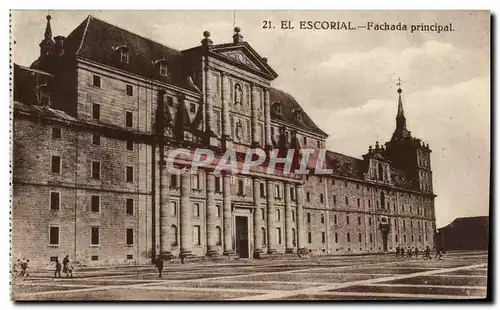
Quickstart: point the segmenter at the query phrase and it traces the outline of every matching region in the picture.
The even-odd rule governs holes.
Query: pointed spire
[[[47,20],[45,32],[44,34],[45,40],[51,40],[52,38],[52,33],[50,21],[52,16],[48,15],[46,17]]]
[[[396,117],[396,128],[393,134],[392,140],[397,140],[402,139],[407,137],[411,137],[410,133],[407,129],[406,119],[403,106],[402,99],[401,79],[399,77],[398,79],[398,83],[396,84],[398,87],[397,91],[398,93],[398,109]]]
[[[39,47],[40,45],[40,56],[42,57],[52,55],[53,53],[55,43],[52,38],[52,32],[50,22],[51,18],[50,14],[46,16],[47,22],[46,27],[44,35],[44,39],[40,42]]]

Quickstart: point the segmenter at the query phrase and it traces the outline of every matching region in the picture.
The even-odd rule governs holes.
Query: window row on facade
[[[60,226],[54,225],[49,225],[49,246],[59,246],[60,244],[61,234],[65,233],[62,232]],[[101,246],[101,226],[91,226],[89,231],[90,235],[90,246]],[[124,237],[126,246],[134,246],[134,228],[126,228],[124,233]]]

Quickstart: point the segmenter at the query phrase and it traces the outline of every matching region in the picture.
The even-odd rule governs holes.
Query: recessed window
[[[91,164],[91,177],[94,179],[100,179],[100,162],[96,162],[94,160]]]
[[[307,143],[307,137],[304,136],[303,139],[303,144],[306,145]]]
[[[335,243],[338,243],[338,233],[335,233]]]
[[[308,232],[308,243],[312,243],[312,233],[310,232]]]
[[[221,228],[218,226],[216,226],[216,245],[221,245],[222,243],[222,237]]]
[[[169,75],[168,74],[167,65],[164,63],[160,63],[159,69],[160,75],[165,76]]]
[[[52,157],[51,155],[51,172],[56,174],[60,174],[61,172],[61,158],[62,157],[53,155]]]
[[[237,191],[238,195],[243,195],[244,193],[244,185],[243,180],[238,180],[238,189]]]
[[[201,233],[200,226],[198,225],[194,225],[193,228],[193,237],[194,245],[201,245]]]
[[[126,182],[133,182],[134,178],[134,174],[133,167],[127,166],[126,169]]]
[[[126,111],[126,126],[129,127],[133,127],[133,113],[129,111]]]
[[[100,197],[96,195],[92,195],[91,198],[91,212],[99,212],[100,210]]]
[[[128,64],[129,62],[129,52],[127,50],[123,49],[121,49],[120,52],[121,52],[120,55],[120,60],[123,64],[124,63]]]
[[[215,205],[216,211],[216,217],[219,218],[221,217],[221,205]]]
[[[174,105],[174,101],[172,96],[167,96],[167,105],[172,106]]]
[[[173,188],[178,188],[178,175],[176,174],[171,174],[170,177],[170,187]]]
[[[60,210],[60,193],[58,192],[50,192],[50,208],[52,211],[56,211]]]
[[[265,192],[265,184],[261,182],[259,184],[260,192],[260,196],[261,198],[265,198],[266,197]]]
[[[49,244],[55,246],[55,245],[59,245],[59,227],[57,226],[50,226],[49,229]]]
[[[193,174],[195,175],[191,175],[191,188],[197,190],[201,189],[201,187],[200,176],[197,174]]]
[[[178,238],[177,227],[175,225],[171,225],[170,230],[171,246],[176,247],[178,244]]]
[[[200,204],[198,203],[194,203],[193,206],[193,216],[196,217],[200,217]]]
[[[337,222],[337,215],[334,215],[334,223],[336,226]]]
[[[368,218],[369,222],[369,226],[373,225],[372,224],[372,218],[370,217]]]
[[[345,198],[345,204],[348,205],[349,204],[349,200],[347,196]]]
[[[311,223],[311,214],[309,213],[307,213],[307,223]]]
[[[320,233],[322,234],[322,243],[324,244],[326,241],[326,236],[325,232]]]
[[[350,242],[350,233],[347,233],[347,242]]]
[[[310,192],[306,192],[306,199],[309,203],[310,199]]]
[[[99,233],[100,235],[100,231],[99,227],[91,227],[91,245],[99,245],[100,243],[100,238]]]
[[[282,244],[282,239],[281,228],[279,227],[276,228],[277,238],[277,242],[278,244]]]
[[[92,255],[94,256],[91,256],[91,260],[94,261],[100,260],[98,259],[100,258],[96,255]]]
[[[279,209],[276,210],[277,217],[277,221],[280,221],[281,219],[281,210]]]
[[[134,143],[132,139],[127,139],[126,144],[126,149],[129,150],[133,150],[134,148]]]
[[[126,231],[126,245],[128,246],[132,246],[134,243],[134,232],[133,228],[127,228]]]
[[[346,223],[349,224],[350,223],[350,219],[348,214],[346,217]]]
[[[196,104],[194,103],[190,103],[190,111],[191,113],[195,113],[196,111]]]
[[[265,220],[265,209],[263,208],[261,208],[261,219],[264,220]]]
[[[357,205],[359,208],[360,204],[360,198],[357,198]]]
[[[93,86],[98,87],[100,88],[101,86],[101,77],[96,75],[93,75]]]
[[[100,119],[100,105],[96,103],[93,103],[92,106],[92,118],[98,120]]]
[[[61,139],[61,130],[62,132],[61,128],[57,127],[52,127],[52,139]]]
[[[177,214],[177,201],[172,201],[170,202],[171,208],[171,214],[172,216],[176,216]]]
[[[317,143],[317,147],[320,148],[321,147],[321,143],[318,139]]]
[[[132,199],[127,199],[126,202],[126,214],[129,215],[133,215],[134,213],[134,200]]]
[[[126,94],[129,96],[133,96],[133,86],[131,85],[126,85]]]
[[[358,225],[361,225],[361,217],[358,216]]]
[[[133,259],[133,255],[127,255],[127,260],[132,259]]]
[[[100,145],[101,143],[100,135],[98,134],[92,134],[92,144],[95,145]]]

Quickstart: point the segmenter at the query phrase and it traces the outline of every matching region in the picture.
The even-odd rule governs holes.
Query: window
[[[126,214],[129,215],[133,215],[134,213],[134,200],[132,199],[127,199],[126,202]]]
[[[289,189],[290,195],[290,199],[293,201],[297,200],[295,198],[295,189],[294,187],[290,187]]]
[[[127,63],[128,65],[129,61],[129,55],[128,51],[122,48],[121,50],[120,48],[120,61],[123,63]]]
[[[238,180],[238,195],[244,195],[244,184],[243,180]]]
[[[321,177],[319,177],[319,183],[322,184],[323,182],[323,178]]]
[[[94,75],[93,76],[93,86],[98,87],[100,88],[101,86],[101,80],[100,76]]]
[[[95,261],[99,260],[99,256],[95,255],[93,255],[92,257],[91,255],[91,260],[94,261]]]
[[[276,211],[277,217],[277,221],[280,221],[281,219],[281,214],[280,209],[277,209]]]
[[[261,182],[259,182],[259,186],[260,198],[265,198],[265,184]]]
[[[201,187],[200,176],[198,174],[195,174],[191,175],[191,188],[197,190],[201,189]]]
[[[295,211],[292,210],[291,212],[292,222],[295,222]]]
[[[58,192],[50,192],[50,208],[52,211],[56,211],[60,210],[60,193]]]
[[[335,205],[337,200],[336,197],[337,199],[336,195],[333,195],[333,202]]]
[[[317,147],[320,148],[321,147],[321,143],[318,139],[317,143]]]
[[[276,184],[275,187],[275,198],[281,199],[281,192],[279,184]]]
[[[403,228],[405,228],[405,223],[406,223],[404,219],[403,220]]]
[[[335,233],[335,243],[338,243],[338,233]]]
[[[91,198],[91,212],[99,212],[100,210],[100,197],[96,195],[92,195]]]
[[[360,207],[360,198],[357,198],[357,206]]]
[[[347,196],[345,198],[345,204],[348,205],[349,204],[349,200]]]
[[[218,226],[216,226],[216,245],[221,245],[222,243],[221,228]]]
[[[414,242],[414,235],[411,235],[411,242]]]
[[[100,179],[100,162],[92,162],[91,165],[91,177],[94,179]]]
[[[198,203],[194,203],[193,206],[193,216],[196,217],[200,217],[200,204]]]
[[[347,242],[350,242],[350,233],[347,233]]]
[[[134,144],[133,140],[129,139],[127,139],[126,144],[126,149],[129,150],[133,150],[134,148]]]
[[[61,172],[61,158],[62,157],[53,155],[52,157],[51,155],[51,172],[56,174],[60,174]]]
[[[92,106],[92,118],[96,120],[99,120],[100,118],[100,105],[95,103],[93,103]]]
[[[166,64],[164,63],[160,63],[160,75],[165,76],[167,76],[168,73]]]
[[[334,215],[334,223],[336,226],[337,222],[337,215]]]
[[[404,205],[402,205],[401,208],[402,208],[402,212],[405,212],[404,207]]]
[[[134,233],[133,228],[127,228],[126,231],[126,245],[128,246],[132,246],[134,243]]]
[[[59,227],[57,226],[50,226],[49,229],[49,245],[59,245]]]
[[[194,225],[193,228],[193,239],[194,245],[201,245],[201,233],[200,226],[198,225]]]
[[[419,237],[419,242],[423,241],[422,240],[422,236],[421,235],[417,236]]]
[[[324,197],[322,193],[320,193],[320,203],[323,203],[324,201]]]
[[[177,214],[177,201],[172,201],[170,202],[171,210],[171,214],[172,216],[176,216]]]
[[[100,244],[99,227],[91,227],[91,245],[98,245]]]
[[[349,220],[349,215],[347,215],[346,218],[346,222],[348,225],[350,221]]]
[[[410,227],[413,228],[413,221],[411,219],[410,223]]]
[[[395,235],[395,241],[398,242],[398,235]]]
[[[308,232],[308,243],[312,243],[312,233],[310,232]]]
[[[325,219],[324,214],[321,214],[321,224],[324,224],[325,223]]]
[[[167,105],[172,106],[174,105],[174,101],[172,96],[168,96],[166,97],[167,99]]]
[[[194,103],[190,103],[190,112],[192,113],[196,113],[196,104]]]
[[[52,139],[60,139],[61,137],[61,128],[56,127],[52,127]]]
[[[133,96],[133,86],[131,85],[126,85],[126,94],[129,96]]]
[[[215,179],[215,191],[216,193],[220,193],[222,190],[222,181],[220,177],[218,176],[216,176]]]
[[[358,238],[359,242],[362,242],[362,234],[360,233],[358,233]]]
[[[360,185],[358,184],[356,184],[356,189],[359,189],[360,187]]]
[[[335,179],[332,179],[332,185],[336,185]]]
[[[344,182],[345,187],[349,186],[348,185],[347,181]]]
[[[279,227],[277,227],[276,230],[277,238],[277,242],[278,244],[282,244],[281,228]]]
[[[307,137],[304,136],[303,138],[303,142],[304,146],[307,145]]]
[[[403,239],[405,243],[406,241],[406,235],[403,235]]]
[[[310,192],[306,192],[306,199],[309,203],[310,199]]]
[[[177,227],[175,225],[171,225],[170,230],[171,246],[176,247],[178,243],[177,242],[178,238],[177,231]]]
[[[127,166],[126,169],[126,181],[129,182],[133,182],[134,177],[133,168],[134,167]]]
[[[307,213],[307,223],[311,223],[311,217],[310,213]]]
[[[262,245],[266,245],[266,232],[265,228],[262,227],[261,229],[262,239]]]
[[[216,211],[216,217],[219,218],[221,217],[221,205],[215,205]]]
[[[326,241],[326,236],[325,232],[322,232],[322,243],[324,244]]]
[[[133,259],[133,255],[127,255],[127,261],[129,259]]]
[[[372,224],[372,218],[370,217],[368,218],[369,222],[369,226],[373,225]]]
[[[361,217],[358,216],[358,225],[361,225]]]
[[[371,244],[373,241],[373,236],[371,232],[369,237],[370,239],[369,238]],[[397,234],[396,236],[396,243],[397,241]]]
[[[378,176],[379,180],[383,180],[383,167],[381,163],[378,163]]]
[[[100,135],[98,134],[92,134],[92,144],[95,145],[100,145]]]
[[[368,207],[371,208],[371,200],[368,200]]]
[[[129,127],[133,127],[133,113],[129,111],[126,111],[126,126]]]

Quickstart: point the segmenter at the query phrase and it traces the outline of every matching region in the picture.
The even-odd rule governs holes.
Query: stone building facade
[[[67,254],[75,261],[88,265],[149,263],[154,257],[261,257],[288,253],[333,254],[391,252],[398,246],[425,248],[434,244],[435,218],[429,148],[407,130],[400,90],[395,130],[390,142],[372,147],[360,159],[330,151],[326,151],[326,166],[332,169],[332,174],[303,176],[278,172],[270,174],[260,167],[246,174],[217,173],[212,169],[200,169],[197,174],[172,174],[166,167],[166,158],[174,149],[204,147],[220,155],[227,149],[235,150],[241,160],[248,148],[276,149],[282,151],[308,149],[323,150],[328,135],[315,124],[292,96],[271,86],[278,73],[243,38],[239,28],[235,28],[232,44],[213,44],[207,31],[199,46],[180,52],[90,16],[66,37],[58,36],[53,38],[49,15],[44,37],[40,44],[40,57],[29,67],[14,65],[12,243],[13,257],[28,257],[37,265],[44,265]],[[190,163],[179,161],[176,165],[188,167]]]

